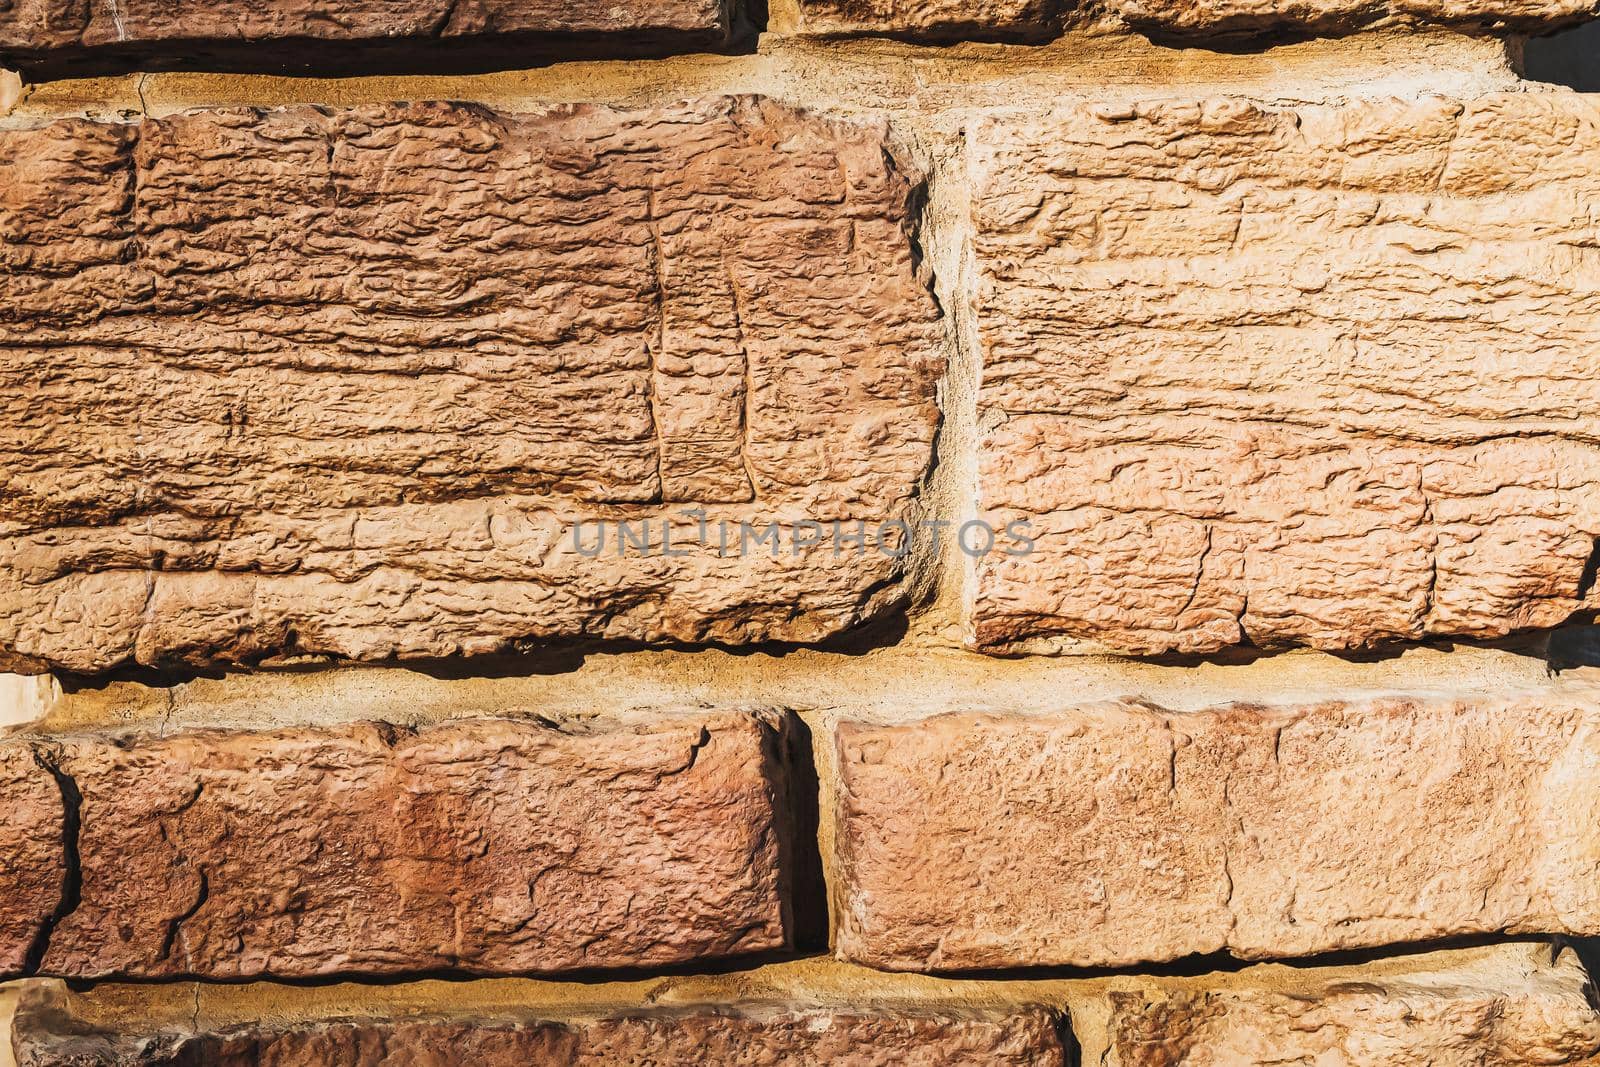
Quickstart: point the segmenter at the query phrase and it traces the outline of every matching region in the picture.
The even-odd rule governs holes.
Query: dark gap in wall
[[[1234,956],[1225,950],[1207,954],[1192,955],[1164,962],[1144,962],[1112,967],[1045,966],[987,969],[954,969],[933,972],[936,977],[955,980],[1032,981],[1062,979],[1085,980],[1128,975],[1158,978],[1201,977],[1243,972],[1266,963],[1297,969],[1314,969],[1330,967],[1360,967],[1410,956],[1422,956],[1441,951],[1511,944],[1552,945],[1552,938],[1538,935],[1505,935],[1485,933],[1422,941],[1400,942],[1369,948],[1344,950],[1286,958],[1269,957],[1246,959]]]
[[[443,680],[510,678],[567,674],[581,669],[590,657],[656,652],[717,652],[742,658],[781,658],[792,654],[827,653],[858,658],[900,644],[909,630],[909,618],[902,608],[887,616],[814,643],[765,641],[744,645],[599,639],[552,639],[523,651],[449,658],[359,661],[324,655],[287,663],[268,661],[221,666],[193,667],[178,663],[155,667],[126,664],[92,675],[60,670],[55,676],[66,694],[101,691],[117,683],[130,683],[166,690],[197,679],[222,680],[235,673],[311,674],[336,666],[352,666],[410,671]]]
[[[150,976],[116,976],[97,980],[46,973],[38,977],[60,978],[73,992],[90,992],[102,985],[129,987],[170,987],[176,982],[191,982],[205,986],[275,986],[310,989],[346,985],[358,985],[375,988],[406,986],[428,981],[468,984],[487,980],[522,977],[575,984],[599,984],[679,977],[700,977],[744,974],[774,964],[821,958],[821,954],[778,950],[730,957],[694,960],[656,967],[629,967],[564,971],[469,971],[453,969],[415,970],[392,974],[376,974],[355,970],[312,976],[257,975],[218,978],[200,975]]]
[[[1583,92],[1600,92],[1600,21],[1547,37],[1531,39],[1526,43],[1524,73],[1528,79],[1564,85]]]
[[[1596,981],[1600,979],[1600,938],[1576,938],[1569,941],[1558,941],[1555,954],[1558,955],[1563,944],[1573,949],[1589,978],[1585,991],[1592,1004],[1600,1009],[1600,994],[1596,988]]]
[[[783,799],[786,837],[780,852],[781,869],[787,880],[790,929],[795,951],[804,955],[826,952],[829,946],[828,890],[819,843],[820,805],[820,784],[814,757],[814,741],[809,727],[796,714],[784,714],[778,731],[779,757],[786,773],[784,782],[787,794]]]
[[[1554,632],[1549,637],[1547,656],[1550,670],[1557,674],[1567,670],[1581,668],[1600,667],[1600,626],[1590,625],[1571,626]]]
[[[380,75],[457,76],[536,68],[577,60],[647,60],[701,53],[730,55],[753,54],[765,16],[763,8],[741,14],[726,37],[709,31],[655,31],[630,37],[613,33],[511,33],[489,36],[335,40],[316,38],[284,38],[267,41],[200,39],[126,43],[46,51],[8,50],[0,56],[0,67],[19,71],[28,82],[145,72],[187,71],[313,77],[376,76]]]
[[[30,976],[39,973],[47,954],[51,938],[57,926],[77,909],[81,903],[82,873],[79,847],[83,798],[75,780],[59,766],[59,753],[50,746],[34,746],[33,758],[38,767],[53,778],[60,792],[63,808],[62,837],[63,881],[59,899],[55,908],[38,929],[24,961],[23,973]]]

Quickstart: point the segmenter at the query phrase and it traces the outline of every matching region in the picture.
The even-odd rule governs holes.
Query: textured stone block
[[[80,737],[53,742],[46,757],[79,792],[74,905],[54,927],[40,972],[67,977],[209,978],[292,977],[453,970],[483,974],[659,966],[780,949],[789,944],[784,786],[775,730],[748,714],[666,716],[654,726],[566,731],[523,720],[464,720],[413,730],[378,724],[252,732],[204,731],[117,741]]]
[[[1595,9],[1587,0],[1383,0],[1313,0],[1303,3],[1285,3],[1281,0],[1202,0],[1199,4],[1182,0],[1108,0],[1107,9],[1136,28],[1159,35],[1187,37],[1247,37],[1287,31],[1323,34],[1347,33],[1369,25],[1450,25],[1468,31],[1547,30],[1594,17]]]
[[[781,1005],[709,1006],[556,1022],[514,1017],[390,1020],[339,1020],[282,1027],[246,1026],[203,1032],[119,1033],[98,1029],[74,1017],[62,992],[49,986],[28,990],[19,1006],[13,1041],[19,1067],[42,1067],[68,1062],[120,1067],[167,1065],[339,1064],[343,1067],[378,1067],[399,1062],[490,1067],[605,1067],[625,1063],[684,1064],[837,1064],[846,1067],[897,1067],[906,1063],[982,1067],[1064,1067],[1065,1055],[1051,1012],[1023,1007],[1011,1013],[812,1008]]]
[[[994,3],[977,0],[801,0],[804,32],[823,35],[886,35],[919,40],[954,40],[966,38],[985,40],[1035,40],[1049,37],[1060,27],[1059,6],[1052,0],[1000,0]]]
[[[1559,623],[1600,601],[1594,583],[1600,522],[1600,263],[1592,253],[1600,232],[1586,205],[1600,192],[1600,105],[1583,96],[1520,94],[1456,103],[1438,99],[1272,110],[1234,99],[1078,110],[1044,120],[994,119],[975,133],[977,300],[983,346],[981,508],[990,523],[1029,518],[1038,543],[1032,556],[990,555],[979,562],[971,623],[976,644],[989,649],[1097,647],[1138,654],[1207,653],[1238,644],[1344,649],[1436,635],[1488,638]]]
[[[0,8],[0,62],[40,76],[74,76],[120,64],[150,68],[215,67],[277,71],[285,67],[333,72],[390,66],[429,66],[475,57],[510,62],[537,58],[660,52],[692,46],[716,46],[728,41],[734,20],[730,0],[626,0],[605,4],[573,4],[550,0],[331,0],[216,0],[119,0],[105,4],[62,0],[14,0]]]
[[[1468,31],[1549,30],[1594,17],[1595,8],[1588,0],[1314,0],[1289,4],[1279,0],[1109,0],[1091,13],[1054,0],[1004,0],[995,4],[979,0],[801,0],[805,32],[823,35],[882,35],[922,40],[1035,40],[1051,37],[1099,12],[1156,38],[1246,38],[1285,33],[1337,35],[1371,26],[1444,24]]]
[[[1110,992],[1110,1051],[1104,1067],[1237,1067],[1248,1064],[1286,1063],[1396,1067],[1550,1067],[1600,1064],[1600,1016],[1586,993],[1587,977],[1569,952],[1557,964],[1494,975],[1495,985],[1462,985],[1429,977],[1420,981],[1375,975],[1358,980],[1324,982],[1307,989],[1234,988],[1209,991],[1162,989]]]
[[[26,744],[9,744],[0,749],[0,849],[0,974],[18,974],[37,963],[55,920],[67,904],[67,857],[66,852],[68,799],[63,790],[71,787],[59,785]]]
[[[839,955],[850,960],[893,970],[951,970],[1063,965],[1116,966],[1224,951],[1246,958],[1288,957],[1490,932],[1600,934],[1600,845],[1588,815],[1600,801],[1600,698],[1587,693],[1496,698],[1397,697],[1271,709],[1242,704],[1183,715],[1136,703],[1095,704],[1041,715],[951,714],[903,726],[842,725],[837,737],[842,779],[838,803]]]
[[[905,516],[930,460],[939,329],[931,296],[914,276],[908,202],[913,182],[886,151],[882,129],[836,125],[744,97],[632,112],[585,106],[520,118],[452,104],[203,112],[127,125],[72,121],[0,135],[0,497],[0,666],[98,671],[123,663],[235,663],[289,650],[369,659],[483,653],[554,637],[706,642],[817,641],[901,603],[904,561],[873,549],[739,547],[737,523],[881,523]]]

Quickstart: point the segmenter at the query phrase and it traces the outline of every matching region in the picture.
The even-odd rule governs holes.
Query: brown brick
[[[826,36],[883,35],[921,40],[1037,40],[1052,37],[1098,14],[1159,38],[1249,38],[1284,32],[1338,35],[1371,26],[1444,24],[1472,31],[1516,29],[1546,31],[1595,16],[1589,0],[1314,0],[1290,4],[1275,0],[1110,0],[1091,11],[1055,0],[801,0],[804,32]]]
[[[96,1029],[73,1017],[61,992],[48,986],[27,991],[19,1008],[13,1041],[20,1067],[41,1067],[69,1062],[114,1067],[153,1065],[243,1067],[261,1064],[337,1064],[341,1067],[378,1067],[399,1062],[490,1067],[608,1067],[622,1063],[825,1064],[847,1067],[897,1067],[906,1063],[978,1067],[1064,1067],[1065,1057],[1052,1012],[1033,1007],[1008,1013],[815,1008],[776,1004],[655,1010],[633,1015],[554,1021],[509,1017],[402,1020],[339,1020],[282,1027],[248,1026],[204,1032],[122,1033]]]
[[[527,66],[529,59],[644,54],[723,44],[729,39],[735,17],[730,0],[626,0],[604,4],[573,4],[550,0],[264,0],[121,0],[115,3],[83,3],[76,0],[16,0],[0,8],[0,64],[26,70],[34,77],[73,77],[115,67],[292,70],[325,73],[483,63]]]
[[[1060,5],[1054,0],[892,0],[801,0],[804,31],[811,34],[831,35],[881,34],[921,40],[1038,40],[1052,35],[1060,26]]]
[[[1438,99],[1275,110],[1232,99],[1076,110],[1043,120],[997,119],[976,132],[975,195],[983,351],[981,513],[995,525],[1026,518],[1038,542],[1031,556],[992,554],[980,561],[970,623],[983,649],[1098,647],[1139,654],[1208,653],[1236,644],[1342,649],[1442,634],[1487,638],[1558,623],[1600,602],[1593,579],[1600,514],[1600,362],[1591,223],[1581,206],[1600,194],[1600,105],[1583,96],[1520,94],[1456,103]]]
[[[876,550],[738,548],[738,523],[903,519],[930,460],[939,330],[931,297],[913,275],[908,178],[887,153],[881,128],[833,125],[757,99],[716,99],[638,112],[583,106],[529,118],[452,105],[202,112],[125,126],[74,121],[0,134],[0,496],[0,665],[99,671],[123,662],[242,662],[288,650],[372,659],[483,653],[552,638],[742,642],[818,640],[888,611],[904,599],[903,561]],[[650,550],[617,555],[617,522],[650,523]],[[604,553],[588,559],[574,546],[573,522],[592,550],[599,522],[610,522]],[[672,522],[673,556],[662,552],[661,523]]]
[[[55,918],[67,906],[66,799],[60,786],[27,744],[9,744],[0,749],[0,860],[0,974],[18,974],[36,962]]]
[[[1552,1067],[1600,1064],[1600,1017],[1586,993],[1587,977],[1570,953],[1553,965],[1523,965],[1491,976],[1493,985],[1466,985],[1431,978],[1420,981],[1372,976],[1356,981],[1330,981],[1305,989],[1234,988],[1211,991],[1157,989],[1110,992],[1110,1053],[1104,1067],[1237,1067],[1248,1064],[1284,1063],[1405,1067]]]
[[[1600,931],[1600,849],[1587,816],[1600,801],[1600,694],[1587,692],[1498,698],[1390,697],[1272,709],[1240,704],[1184,715],[1137,703],[1094,704],[1041,715],[952,714],[902,726],[843,725],[839,732],[839,954],[845,959],[893,970],[972,969],[1059,965],[1116,966],[1224,951],[1246,958],[1286,957],[1494,932],[1595,934]]]
[[[82,737],[57,741],[47,757],[79,791],[79,903],[54,928],[40,971],[64,977],[231,978],[403,973],[446,969],[482,974],[660,966],[781,949],[789,944],[782,771],[774,729],[751,715],[724,713],[665,717],[653,726],[564,729],[513,720],[465,720],[413,730],[373,723],[255,733],[211,730],[115,741]]]
[[[1108,0],[1107,9],[1134,27],[1157,34],[1185,37],[1248,37],[1286,31],[1313,32],[1323,34],[1343,33],[1374,25],[1450,25],[1471,32],[1515,30],[1548,30],[1594,17],[1594,6],[1585,0],[1379,0],[1318,0],[1290,4],[1275,0]]]

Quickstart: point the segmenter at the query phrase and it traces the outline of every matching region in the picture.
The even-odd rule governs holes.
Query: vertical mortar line
[[[922,170],[925,194],[913,221],[924,274],[931,274],[931,288],[942,312],[940,353],[947,363],[938,385],[939,429],[933,444],[933,461],[912,512],[912,551],[907,562],[906,582],[914,612],[912,627],[926,633],[947,633],[961,622],[963,556],[954,541],[958,525],[971,515],[965,499],[973,465],[974,390],[972,384],[976,371],[971,340],[976,332],[971,319],[970,273],[966,216],[965,135],[960,114],[907,114],[903,105],[893,117],[893,143]]]
[[[936,272],[934,290],[945,315],[947,370],[939,388],[943,419],[937,443],[937,464],[929,495],[929,518],[947,523],[933,546],[931,614],[943,625],[965,628],[964,612],[973,578],[973,561],[960,549],[959,526],[977,516],[978,423],[977,394],[981,364],[975,300],[977,279],[972,245],[969,129],[976,113],[959,112],[946,119],[934,157],[924,218],[924,251]]]

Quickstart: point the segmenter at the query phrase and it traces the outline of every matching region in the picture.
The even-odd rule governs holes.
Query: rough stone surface
[[[1183,715],[1136,703],[1094,704],[1042,715],[951,714],[900,727],[845,724],[839,728],[838,953],[844,958],[891,970],[947,970],[1059,965],[1116,966],[1223,951],[1247,958],[1286,957],[1494,932],[1600,933],[1600,848],[1588,816],[1600,802],[1600,699],[1396,697],[1273,709],[1241,704]]]
[[[13,744],[0,748],[0,882],[0,974],[17,974],[33,963],[53,922],[65,903],[63,892],[67,875],[64,826],[66,807],[61,788],[26,744]]]
[[[63,977],[236,978],[398,973],[446,969],[485,974],[659,966],[780,949],[789,941],[783,850],[783,780],[773,729],[752,715],[665,716],[658,724],[572,733],[528,721],[464,720],[413,731],[381,724],[265,732],[202,731],[134,740],[64,739],[49,758],[80,792],[78,904],[55,927],[39,971]]]
[[[963,39],[998,40],[1047,38],[1099,14],[1157,38],[1250,38],[1283,33],[1342,34],[1373,26],[1445,24],[1469,31],[1548,30],[1596,17],[1594,0],[1295,0],[1108,0],[1100,4],[1079,6],[1052,0],[801,0],[805,32],[822,35],[881,35],[933,41]]]
[[[702,641],[817,640],[887,611],[903,599],[903,560],[872,550],[740,546],[737,523],[883,522],[905,516],[928,464],[936,423],[938,312],[914,273],[906,176],[886,150],[881,128],[833,125],[756,98],[722,99],[635,112],[580,105],[529,118],[446,104],[201,112],[126,126],[74,120],[0,135],[0,496],[0,668],[100,671],[122,663],[233,663],[291,650],[372,659],[482,653],[548,638]],[[617,546],[623,519],[641,544],[646,520],[650,549]]]
[[[254,1067],[259,1064],[397,1067],[401,1064],[525,1067],[633,1064],[837,1064],[843,1067],[896,1067],[906,1064],[994,1067],[1065,1067],[1064,1053],[1052,1014],[1042,1009],[1017,1009],[1008,1014],[810,1009],[776,1005],[709,1007],[562,1022],[505,1018],[414,1020],[345,1020],[276,1029],[258,1026],[199,1033],[122,1034],[98,1031],[73,1017],[58,989],[29,989],[19,1006],[13,1041],[19,1067],[53,1067],[65,1063],[128,1067],[167,1065],[174,1067]]]
[[[1375,24],[1446,24],[1470,31],[1547,30],[1596,16],[1593,0],[1385,0],[1375,3],[1370,0],[1209,0],[1106,0],[1105,9],[1141,30],[1186,37],[1255,36],[1278,32],[1345,33]]]
[[[1302,1064],[1335,1067],[1547,1067],[1600,1064],[1600,1017],[1585,992],[1585,976],[1575,964],[1521,975],[1504,987],[1480,988],[1379,979],[1333,983],[1316,990],[1290,992],[1269,990],[1111,992],[1111,1050],[1104,1067],[1237,1067],[1248,1064]]]
[[[1273,110],[1236,100],[1120,106],[990,122],[975,133],[976,250],[983,350],[981,512],[993,523],[1030,519],[1038,546],[1031,556],[990,555],[980,561],[970,621],[977,646],[992,649],[1097,647],[1138,654],[1207,653],[1240,643],[1341,649],[1441,634],[1485,638],[1558,623],[1600,602],[1594,583],[1600,522],[1600,230],[1587,206],[1600,191],[1600,104],[1578,95],[1515,94],[1455,103],[1439,99]]]
[[[924,40],[954,40],[963,38],[1032,40],[1048,37],[1058,28],[1060,6],[1057,0],[858,0],[801,0],[804,29],[807,33],[829,35],[878,34]]]
[[[269,0],[217,0],[119,0],[115,3],[87,3],[76,0],[13,0],[0,8],[0,63],[51,76],[81,76],[85,66],[120,57],[159,67],[214,66],[277,69],[310,53],[320,69],[339,69],[370,52],[374,60],[402,61],[424,55],[423,50],[487,44],[529,50],[585,45],[588,53],[651,51],[653,46],[717,45],[727,40],[732,24],[731,5],[724,0],[627,0],[605,4],[574,4],[551,0]]]

